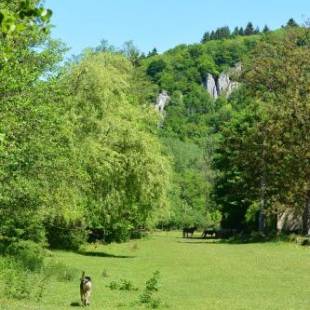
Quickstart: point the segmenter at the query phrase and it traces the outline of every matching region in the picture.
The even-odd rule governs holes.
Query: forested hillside
[[[231,111],[231,105],[226,97],[222,96],[215,100],[207,91],[206,86],[207,75],[211,74],[216,77],[242,61],[249,53],[259,39],[260,35],[238,36],[232,38],[211,40],[201,44],[188,45],[181,45],[161,55],[152,55],[141,62],[142,66],[152,81],[157,84],[159,89],[168,91],[171,98],[164,115],[160,130],[161,141],[167,147],[167,151],[174,159],[174,179],[171,194],[173,214],[166,224],[178,227],[189,225],[198,225],[202,227],[219,225],[221,215],[211,196],[215,175],[215,171],[212,165],[212,158],[217,139],[217,133],[222,122],[226,121]]]
[[[305,232],[309,230],[309,213],[307,203],[307,150],[309,94],[309,28],[298,26],[292,18],[282,29],[271,32],[266,25],[262,33],[250,23],[245,27],[246,31],[238,27],[231,33],[228,27],[223,27],[204,35],[201,44],[181,45],[160,55],[153,51],[142,62],[142,67],[152,81],[158,85],[158,89],[167,91],[171,98],[165,109],[160,127],[160,138],[174,160],[174,179],[171,194],[173,214],[165,224],[171,226],[199,225],[203,227],[218,226],[246,230],[275,230],[277,216],[286,212],[295,214],[295,219],[303,215]],[[217,96],[210,92],[209,77],[213,83],[230,78],[237,86],[234,91]],[[220,85],[216,85],[218,94]]]

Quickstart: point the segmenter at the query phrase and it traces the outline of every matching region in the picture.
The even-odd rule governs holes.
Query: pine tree
[[[240,27],[239,31],[239,35],[242,36],[244,36],[244,31],[243,27]]]
[[[255,28],[255,29],[254,33],[257,34],[261,33],[260,32],[260,30],[258,26]]]
[[[216,38],[215,32],[212,30],[212,32],[210,34],[210,40],[215,40]]]
[[[244,31],[244,35],[248,36],[249,35],[253,35],[255,33],[253,24],[250,22],[249,22],[246,27]]]
[[[270,30],[268,26],[266,24],[263,29],[263,33],[267,33],[271,31]]]
[[[201,43],[205,43],[209,41],[210,39],[210,32],[205,32],[202,39],[201,38]]]
[[[150,50],[147,56],[148,57],[150,57],[158,55],[158,52],[156,48],[153,48],[151,52]]]
[[[239,27],[235,27],[232,33],[232,36],[238,36],[239,34]]]
[[[296,23],[296,21],[292,18],[290,18],[287,23],[286,26],[287,27],[299,27],[298,23]]]

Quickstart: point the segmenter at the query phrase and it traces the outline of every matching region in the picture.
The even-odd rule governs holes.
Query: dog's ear
[[[85,271],[82,272],[81,281],[83,281],[85,277]]]

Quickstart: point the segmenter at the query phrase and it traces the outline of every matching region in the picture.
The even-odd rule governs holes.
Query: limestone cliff
[[[241,70],[241,65],[239,64],[232,68],[226,72],[222,72],[218,77],[216,77],[209,73],[207,73],[206,78],[204,85],[211,97],[216,99],[219,96],[223,95],[227,97],[229,97],[233,91],[239,87],[239,83],[235,81],[232,80],[231,77],[235,76],[240,74]]]
[[[156,101],[155,108],[161,113],[163,113],[165,108],[168,104],[170,100],[170,97],[167,92],[163,90],[158,96]]]

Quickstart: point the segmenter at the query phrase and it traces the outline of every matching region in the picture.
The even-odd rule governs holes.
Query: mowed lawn
[[[85,270],[93,279],[93,295],[91,300],[92,304],[88,309],[145,309],[136,302],[144,286],[145,281],[151,277],[154,271],[160,270],[160,288],[157,295],[162,301],[161,309],[195,309],[200,310],[223,309],[258,309],[305,310],[310,309],[310,248],[298,246],[292,243],[279,242],[248,244],[228,244],[196,239],[181,239],[181,233],[157,233],[145,239],[122,244],[113,244],[99,247],[89,246],[89,255],[81,255],[73,253],[60,251],[54,252],[56,260],[79,270]],[[55,309],[73,309],[78,307],[75,303],[79,302],[79,285],[78,280],[69,282],[51,282],[40,304],[30,303],[24,301],[16,303],[0,300],[0,309],[40,309],[44,310]],[[130,280],[140,289],[136,291],[128,291],[112,290],[106,286],[112,281],[118,281],[122,279]]]

